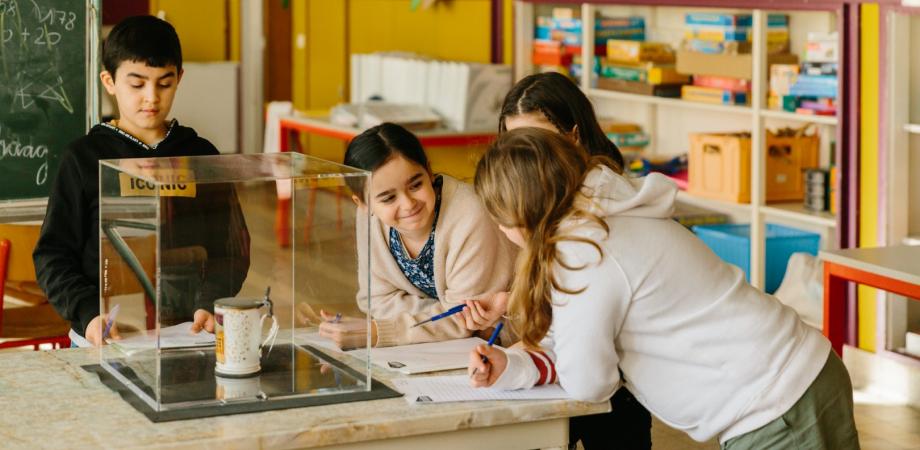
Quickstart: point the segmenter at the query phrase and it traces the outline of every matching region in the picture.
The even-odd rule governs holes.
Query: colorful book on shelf
[[[606,56],[608,61],[616,63],[636,64],[644,62],[655,62],[665,64],[673,64],[675,60],[675,55],[670,45],[665,43],[615,39],[609,39],[607,43]]]
[[[673,65],[660,65],[653,63],[645,63],[633,65],[618,64],[614,64],[607,62],[602,62],[600,70],[601,77],[613,78],[628,81],[634,81],[646,83],[653,85],[668,84],[685,84],[690,82],[690,77],[677,72]]]
[[[698,39],[684,39],[682,43],[682,49],[707,54],[724,54],[729,55],[750,54],[752,50],[752,44],[748,41],[723,41],[721,42]],[[775,54],[784,53],[789,51],[789,41],[783,41],[785,42],[767,43],[767,54]]]
[[[838,32],[808,32],[804,60],[812,62],[821,62],[834,63],[838,61],[839,47]]]
[[[619,133],[638,132],[642,130],[641,126],[637,123],[625,122],[621,122],[611,119],[600,119],[599,123],[602,129],[606,133]]]
[[[799,72],[799,66],[794,64],[774,64],[770,66],[770,75],[769,79],[770,93],[777,96],[784,96],[788,95],[791,88],[796,82]]]
[[[681,98],[685,100],[692,101],[715,104],[732,105],[743,105],[747,103],[748,95],[746,92],[733,92],[730,90],[690,85],[683,85],[681,92]]]
[[[734,92],[751,92],[751,84],[750,80],[736,78],[705,75],[694,75],[692,84],[696,86],[707,87],[728,90]]]
[[[814,97],[837,98],[838,82],[837,76],[833,75],[799,75],[795,83],[789,90],[789,95],[804,97]]]
[[[691,26],[685,32],[685,38],[690,39],[695,39],[718,42],[736,41],[747,42],[751,41],[752,33],[749,28],[741,28],[710,26]],[[787,44],[789,41],[789,32],[788,28],[770,28],[767,32],[767,44]]]
[[[595,45],[606,45],[607,39],[645,40],[645,29],[644,18],[640,16],[633,17],[611,18],[598,18],[595,22]],[[537,17],[535,29],[535,39],[556,40],[572,45],[582,45],[582,20],[578,18],[565,18]]]
[[[752,48],[751,43],[746,41],[742,42],[734,41],[721,42],[690,38],[683,41],[682,47],[686,50],[709,54],[750,54]]]
[[[532,63],[535,65],[553,65],[566,66],[572,63],[573,55],[565,51],[565,48],[560,41],[544,40],[536,40],[533,42]]]
[[[681,94],[681,84],[666,84],[652,85],[647,83],[610,78],[600,77],[598,80],[598,89],[616,91],[635,94],[661,97],[678,98]]]
[[[838,72],[838,64],[835,62],[816,62],[806,61],[801,64],[801,73],[808,75],[832,75],[836,76]]]
[[[721,13],[694,12],[685,14],[685,24],[690,25],[718,25],[742,27],[750,27],[753,23],[751,14],[729,14]],[[788,26],[789,20],[789,16],[785,14],[778,14],[774,13],[767,16],[767,26]]]
[[[835,104],[827,104],[826,102],[812,101],[802,101],[799,106],[794,112],[801,114],[812,115],[835,116],[837,109]]]

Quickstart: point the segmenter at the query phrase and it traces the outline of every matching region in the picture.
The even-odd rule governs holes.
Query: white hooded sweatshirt
[[[628,179],[600,166],[590,172],[582,188],[592,212],[605,220],[611,230],[606,234],[597,224],[586,221],[564,223],[565,233],[590,238],[602,247],[603,257],[589,244],[566,241],[557,246],[559,257],[571,267],[586,266],[579,271],[555,267],[557,281],[568,290],[586,289],[576,295],[553,291],[552,327],[541,345],[543,352],[508,349],[509,364],[494,386],[503,389],[519,389],[557,381],[575,399],[590,401],[608,400],[622,384],[658,419],[702,442],[717,435],[721,442],[761,427],[788,411],[817,377],[827,359],[831,344],[818,332],[802,323],[793,310],[748,284],[741,270],[722,261],[698,238],[670,218],[677,187],[665,177],[654,173],[643,179]]]

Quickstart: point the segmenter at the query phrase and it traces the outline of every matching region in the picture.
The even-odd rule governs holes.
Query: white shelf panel
[[[678,192],[677,201],[685,204],[719,212],[726,214],[749,214],[751,208],[750,204],[735,203],[694,196],[682,190]]]
[[[814,225],[832,229],[837,227],[836,217],[827,212],[814,212],[807,210],[799,201],[789,203],[778,203],[762,206],[760,210],[768,221],[770,217],[780,218],[800,223]],[[689,205],[707,209],[731,215],[750,214],[751,205],[714,200],[691,195],[684,191],[678,191],[677,201]]]
[[[916,124],[908,123],[904,125],[904,130],[909,133],[914,134],[920,134],[920,124]]]
[[[801,202],[793,202],[789,203],[783,203],[769,204],[760,208],[767,219],[770,217],[778,217],[803,223],[821,226],[828,228],[836,228],[837,224],[836,217],[828,212],[816,212],[807,210]]]
[[[835,126],[838,124],[838,120],[836,116],[826,116],[812,115],[798,114],[785,111],[771,110],[765,109],[760,112],[761,116],[768,118],[819,124],[831,126]]]
[[[608,90],[592,88],[588,90],[588,95],[596,98],[625,101],[649,104],[670,106],[691,109],[695,109],[738,114],[751,114],[753,111],[751,107],[747,106],[724,105],[703,103],[683,100],[676,98],[671,98],[634,94]]]

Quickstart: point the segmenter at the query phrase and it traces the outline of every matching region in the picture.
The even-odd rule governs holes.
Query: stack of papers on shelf
[[[385,122],[395,123],[411,130],[418,130],[436,128],[441,124],[441,117],[430,107],[419,104],[408,104],[371,101],[361,103],[343,104],[333,107],[330,114],[330,121],[335,124],[365,129],[373,127]]]
[[[474,388],[469,385],[469,377],[465,375],[450,376],[418,377],[394,379],[393,383],[399,391],[405,394],[405,399],[410,403],[434,403],[464,401],[513,400],[548,399],[565,399],[570,397],[558,384],[545,385],[523,390],[507,391],[489,388]]]
[[[487,343],[482,339],[475,337],[470,338],[428,343],[371,349],[371,362],[380,367],[409,375],[413,374],[467,368],[469,361],[469,352],[478,345]],[[363,358],[365,354],[364,348],[347,352],[359,358]]]
[[[202,331],[196,334],[191,332],[192,322],[185,322],[180,324],[168,327],[160,328],[160,349],[169,349],[215,346],[215,334]],[[107,339],[108,344],[127,354],[131,354],[145,350],[151,350],[156,348],[156,335],[154,329],[131,335],[119,340]]]

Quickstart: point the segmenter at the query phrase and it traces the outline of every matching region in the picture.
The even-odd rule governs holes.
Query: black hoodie
[[[71,323],[73,330],[83,336],[90,321],[100,314],[99,263],[99,161],[105,159],[215,155],[220,153],[210,142],[198,136],[196,132],[173,121],[164,140],[152,148],[110,124],[95,125],[87,135],[71,143],[62,156],[61,163],[53,185],[39,239],[33,254],[38,282],[59,314]],[[187,280],[169,290],[169,280],[161,279],[161,323],[191,320],[194,310],[200,308],[213,312],[213,300],[235,295],[241,287],[249,268],[249,236],[233,185],[200,185],[194,198],[164,197],[161,201],[161,217],[173,219],[163,222],[159,245],[163,250],[193,245],[204,247],[207,253],[207,261],[201,270],[194,274],[195,282]],[[185,293],[182,308],[165,309],[171,291]],[[148,304],[148,315],[153,311]]]

